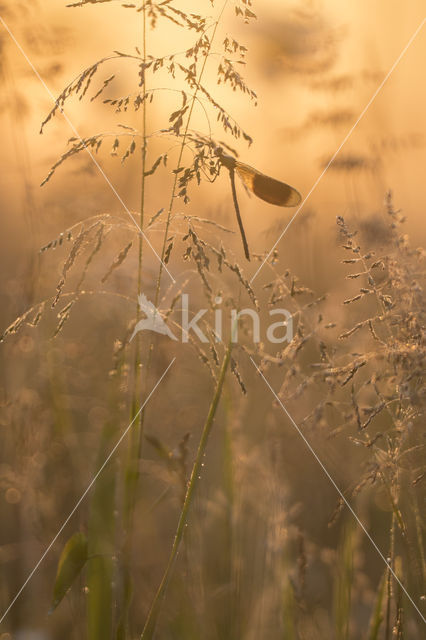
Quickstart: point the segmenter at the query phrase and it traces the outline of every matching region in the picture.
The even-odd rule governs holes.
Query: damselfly
[[[250,255],[247,241],[241,217],[237,196],[235,181],[235,173],[238,174],[246,188],[262,200],[274,205],[284,207],[293,207],[299,205],[302,199],[300,193],[295,189],[285,183],[263,174],[254,168],[241,162],[231,155],[225,154],[222,148],[218,147],[215,152],[220,164],[228,169],[230,177],[233,200],[246,258],[250,261]]]

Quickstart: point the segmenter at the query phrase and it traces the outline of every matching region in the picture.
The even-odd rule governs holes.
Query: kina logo
[[[157,308],[147,298],[144,294],[139,294],[138,299],[139,307],[146,317],[138,321],[130,339],[131,342],[136,334],[141,331],[152,331],[156,333],[163,334],[176,341],[177,339],[166,324]]]

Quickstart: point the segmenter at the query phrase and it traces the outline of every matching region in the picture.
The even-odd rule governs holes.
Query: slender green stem
[[[389,640],[391,636],[391,610],[393,593],[392,582],[392,573],[388,567],[387,576],[387,595],[386,618],[385,639]],[[388,558],[389,565],[393,568],[394,563],[395,541],[395,534],[396,518],[394,512],[392,512],[392,517],[390,533],[390,541],[389,560]]]
[[[382,612],[384,595],[385,591],[387,574],[387,570],[386,569],[379,583],[375,607],[372,613],[368,638],[368,640],[377,640],[379,635],[380,630],[383,620],[383,614]]]
[[[130,566],[134,512],[135,508],[136,494],[139,477],[138,461],[141,456],[145,415],[144,409],[140,415],[136,430],[132,434],[128,461],[125,474],[125,498],[124,511],[125,533],[124,550],[125,566]],[[138,335],[138,343],[135,356],[134,369],[134,391],[132,405],[132,416],[136,412],[140,393],[143,399],[145,385],[151,369],[154,345],[152,341],[149,347],[143,380],[141,374],[141,367],[140,338]],[[201,82],[220,20],[229,0],[225,0],[224,4],[214,28],[198,79],[197,85],[192,98],[178,160],[177,169],[181,168],[186,141],[195,105],[198,98],[198,88]],[[154,306],[158,307],[160,294],[164,260],[171,218],[178,181],[178,173],[176,171],[167,216],[166,227],[164,232],[160,265],[157,279]],[[142,126],[143,144],[142,154],[141,215],[140,225],[143,230],[143,221],[145,194],[146,150],[146,100],[143,104]],[[138,277],[138,294],[142,285],[142,235],[139,246]],[[143,60],[146,61],[146,10],[144,4],[143,15]],[[130,577],[125,575],[125,580],[129,583]],[[137,320],[140,314],[137,310]]]
[[[174,173],[174,179],[171,196],[168,208],[166,226],[163,237],[163,241],[161,255],[161,261],[158,274],[154,302],[154,306],[158,308],[161,286],[161,282],[164,265],[164,260],[172,212],[177,189],[179,169],[182,167],[182,161],[190,124],[196,102],[198,98],[199,87],[201,83],[217,30],[219,24],[229,0],[225,0],[215,25],[210,39],[209,46],[203,61],[202,67],[198,76],[197,85],[192,97],[189,112],[181,145],[176,169]],[[151,368],[153,348],[154,344],[151,342],[148,352],[147,360],[145,370],[145,380],[147,379]],[[143,57],[146,58],[146,18],[144,18],[144,42]],[[142,411],[140,417],[140,431],[142,435],[145,416],[145,411]],[[139,453],[142,445],[142,438],[140,438],[139,445]],[[144,128],[145,124],[146,114],[144,117]],[[144,16],[145,14],[145,5],[144,7]]]
[[[217,20],[214,27],[198,78],[196,87],[192,98],[180,149],[177,166],[174,176],[174,180],[167,215],[166,226],[163,240],[163,244],[161,254],[161,263],[159,268],[159,272],[156,291],[155,306],[157,306],[160,290],[164,259],[165,256],[167,240],[176,192],[179,176],[179,171],[182,167],[182,161],[189,129],[190,122],[191,122],[194,109],[198,96],[199,90],[206,66],[221,18],[224,12],[229,0],[225,0]]]
[[[124,534],[122,542],[122,558],[121,577],[122,593],[121,610],[117,628],[117,638],[123,638],[127,636],[128,617],[132,596],[132,582],[130,569],[132,556],[133,534],[134,529],[133,524],[137,489],[139,477],[139,468],[138,464],[143,434],[143,419],[141,415],[131,431],[124,478],[124,501],[123,508]],[[142,106],[142,132],[140,210],[140,226],[138,264],[137,293],[142,290],[143,266],[143,236],[146,189],[146,148],[147,126],[147,103],[145,99]],[[140,334],[137,335],[134,362],[134,369],[133,392],[131,410],[131,419],[135,416],[140,404],[140,397],[144,395],[146,378],[142,381],[141,371],[142,349]],[[142,15],[142,56],[145,63],[146,57],[146,10],[144,5]],[[140,317],[140,310],[137,303],[136,314],[136,323]]]
[[[141,636],[141,640],[150,640],[153,635],[161,606],[161,603],[169,582],[174,564],[177,557],[187,523],[189,510],[197,487],[200,479],[200,474],[207,445],[222,392],[227,371],[230,363],[232,348],[232,342],[230,342],[225,353],[215,391],[202,433],[193,467],[188,485],[184,502],[181,512],[172,548],[164,574],[155,596],[146,621],[144,629]]]
[[[135,493],[138,476],[137,464],[139,457],[140,443],[142,439],[143,421],[141,416],[132,432],[129,456],[129,463],[126,473],[127,477],[125,510],[126,536],[131,537],[132,524],[135,499]],[[140,230],[143,232],[146,188],[146,150],[147,118],[147,103],[143,100],[142,111],[142,135],[143,143],[141,153],[141,180],[140,203]],[[132,419],[137,411],[140,404],[139,400],[144,393],[141,376],[141,339],[139,333],[136,344],[134,364],[134,372],[133,395],[131,411]],[[143,233],[139,233],[139,240],[137,293],[140,293],[142,286],[143,260]],[[144,4],[142,15],[142,55],[144,63],[146,59],[146,9]],[[140,310],[137,304],[136,321],[140,319]]]
[[[225,0],[213,30],[208,49],[205,55],[201,69],[197,81],[197,85],[193,94],[187,120],[181,145],[176,169],[174,173],[174,178],[170,200],[167,213],[166,225],[163,237],[163,241],[161,255],[161,261],[158,274],[154,301],[154,305],[157,309],[159,301],[166,248],[171,219],[178,181],[179,170],[182,166],[183,155],[186,144],[189,128],[196,102],[198,99],[199,88],[205,71],[206,66],[216,34],[221,19],[229,0]],[[154,344],[151,342],[148,353],[145,371],[145,379],[148,377],[151,367]],[[146,411],[142,411],[140,418],[141,429],[143,429],[143,425]]]
[[[141,152],[142,156],[141,182],[140,205],[140,223],[139,250],[138,273],[138,291],[140,291],[142,280],[143,238],[145,202],[145,187],[146,181],[145,177],[146,169],[146,152],[147,124],[147,101],[144,99],[142,107],[142,131],[143,143]],[[146,59],[146,9],[144,4],[142,14],[142,27],[143,31],[142,36],[142,50],[143,62],[145,65]],[[144,86],[144,90],[146,93],[146,83]]]
[[[415,521],[415,528],[420,560],[420,568],[419,573],[421,577],[421,589],[423,593],[424,591],[426,580],[426,567],[425,550],[423,540],[423,531],[422,520],[418,502],[418,498],[414,488],[413,481],[410,486],[410,490],[412,495],[412,502]]]
[[[205,71],[206,65],[221,17],[229,0],[225,0],[224,4],[215,25],[197,82],[197,87],[193,94],[188,117],[178,159],[177,169],[181,168],[184,150],[191,120],[196,102],[198,98],[198,89]],[[161,262],[157,279],[154,306],[158,306],[160,293],[164,259],[171,218],[178,180],[178,171],[175,171],[174,181],[168,211],[165,232],[164,232],[161,256]],[[130,485],[128,492],[134,495],[126,509],[128,513],[126,526],[130,529],[134,508],[134,500],[138,476],[137,471],[128,468],[126,484]],[[143,410],[140,415],[138,426],[138,434],[135,435],[136,443],[132,449],[137,459],[141,455],[143,427],[145,418],[145,411]],[[144,379],[147,380],[151,367],[154,343],[151,342],[148,352]],[[135,362],[135,390],[141,385],[140,378],[140,354]],[[143,58],[146,59],[146,13],[144,8]],[[143,155],[142,195],[146,194],[144,181],[146,152],[144,144]],[[144,101],[143,132],[145,143],[146,127],[146,101]],[[133,400],[132,412],[137,411],[137,394],[135,393]],[[138,277],[138,284],[141,285],[141,277]],[[142,387],[141,393],[143,397],[144,390]],[[141,259],[138,266],[141,268]]]

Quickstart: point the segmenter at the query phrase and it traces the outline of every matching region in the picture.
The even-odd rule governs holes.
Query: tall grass
[[[154,306],[159,307],[165,263],[169,263],[173,247],[173,239],[170,235],[174,206],[178,195],[188,202],[187,187],[194,177],[200,182],[200,172],[208,161],[208,174],[213,172],[212,158],[218,143],[190,128],[194,110],[200,101],[199,94],[216,110],[224,129],[236,137],[241,135],[241,129],[214,99],[204,85],[204,75],[224,12],[231,3],[227,1],[222,4],[216,20],[185,12],[171,3],[145,3],[135,12],[141,14],[141,47],[136,47],[137,55],[117,52],[92,64],[64,89],[52,110],[42,123],[42,130],[71,97],[77,96],[81,99],[87,95],[99,69],[112,60],[128,60],[137,64],[141,90],[133,93],[131,98],[105,98],[104,103],[126,111],[130,104],[137,111],[141,111],[141,127],[139,132],[133,126],[114,134],[113,154],[117,155],[123,137],[132,139],[122,158],[122,163],[135,153],[139,139],[141,154],[140,183],[140,204],[136,296],[144,288],[144,265],[148,262],[145,243],[147,178],[155,173],[162,162],[165,166],[168,152],[162,154],[148,171],[147,164],[148,148],[152,134],[148,134],[149,105],[155,96],[156,87],[149,89],[149,79],[165,66],[172,78],[179,70],[192,93],[182,88],[183,104],[169,116],[170,126],[162,132],[177,137],[179,148],[169,203],[166,209],[154,296]],[[118,481],[117,471],[112,467],[100,477],[92,497],[88,531],[87,614],[89,638],[104,638],[113,633],[118,638],[127,638],[130,632],[129,619],[133,595],[132,559],[135,552],[134,527],[135,511],[138,499],[146,412],[144,408],[129,435],[128,451],[122,465],[122,480]],[[175,540],[168,566],[155,601],[148,615],[143,637],[152,637],[158,606],[181,542],[189,508],[196,485],[206,446],[230,361],[230,346],[224,354],[212,403],[186,492]],[[58,305],[69,272],[87,242],[94,241],[94,247],[89,255],[75,298],[60,312],[57,334],[61,331],[75,302],[86,293],[81,286],[92,261],[102,246],[105,230],[110,218],[101,216],[81,225],[76,240],[72,240],[70,229],[65,234],[72,244],[52,306]],[[162,59],[147,55],[148,21],[153,29],[158,29],[161,21],[170,21],[179,29],[196,33],[196,39],[184,54],[167,53]],[[142,338],[138,335],[133,355],[130,421],[134,421],[146,396],[152,365],[154,342],[150,342],[144,351]],[[227,82],[245,92],[249,91],[233,67],[229,54],[244,54],[244,49],[234,40],[225,39],[226,56],[218,67],[218,80]],[[90,148],[97,153],[110,134],[101,133],[82,139],[71,139],[71,146],[53,166],[43,184],[49,181],[62,162]],[[206,292],[210,298],[212,291],[204,273],[208,265],[203,241],[198,235],[191,220],[186,236],[197,250],[193,255]],[[99,463],[117,438],[118,433],[113,412],[102,432],[99,453]],[[103,278],[102,283],[125,261],[133,242],[122,249]],[[110,75],[90,99],[96,100],[109,89],[115,77]],[[255,16],[248,8],[250,2],[243,2],[243,8],[236,6],[236,13],[246,20]],[[238,268],[228,262],[225,252],[215,250],[220,260],[236,273],[246,287]],[[194,151],[194,146],[196,152],[191,164],[187,165],[187,149]],[[140,311],[137,306],[135,322],[140,319]],[[81,6],[88,3],[80,2],[70,6]],[[121,520],[122,530],[115,527]],[[56,246],[57,240],[46,247]]]
[[[138,176],[138,208],[133,221],[123,214],[98,213],[71,226],[42,248],[41,259],[48,259],[54,248],[66,253],[55,293],[33,305],[4,331],[2,339],[44,328],[62,349],[84,305],[120,308],[129,324],[106,352],[103,337],[96,336],[98,358],[90,370],[110,374],[97,391],[107,399],[99,421],[86,434],[86,405],[78,412],[62,406],[66,374],[56,351],[51,359],[50,394],[40,411],[40,425],[52,406],[57,438],[81,455],[81,441],[90,445],[94,476],[128,424],[135,421],[123,446],[98,478],[87,506],[56,553],[57,569],[48,571],[53,596],[51,621],[54,637],[189,639],[217,640],[348,638],[421,638],[422,620],[395,579],[396,575],[421,609],[425,578],[422,513],[424,390],[424,270],[421,251],[412,249],[403,231],[404,220],[387,194],[380,246],[341,217],[336,221],[344,263],[327,293],[309,290],[285,266],[285,259],[276,252],[267,260],[261,287],[252,290],[242,252],[234,256],[231,230],[221,222],[184,210],[196,185],[219,178],[218,135],[236,144],[252,140],[215,97],[208,70],[215,66],[215,80],[256,100],[238,70],[247,50],[223,30],[232,13],[247,22],[254,18],[251,0],[203,3],[196,16],[174,1],[125,5],[123,11],[137,21],[140,38],[131,54],[117,51],[91,64],[63,90],[42,128],[73,98],[98,100],[118,114],[117,130],[73,138],[44,181],[48,182],[66,161],[75,162],[86,149],[101,154],[110,140],[112,154]],[[142,313],[135,300],[144,291],[172,330],[179,333],[180,295],[188,290],[207,312],[201,325],[209,341],[205,345],[192,336],[184,347],[145,333],[128,342]],[[284,307],[290,311],[296,332],[289,344],[252,343],[253,329],[248,318],[239,320],[239,344],[231,343],[232,327],[220,344],[214,334],[216,312],[248,306],[261,312]],[[273,406],[267,389],[253,382],[254,371],[248,356],[255,359],[367,527],[390,563],[386,568],[330,488],[294,436],[278,406]],[[151,39],[168,23],[189,39],[185,52],[150,56]],[[139,412],[158,376],[176,353],[180,356],[169,374],[174,378],[165,395]],[[124,95],[117,95],[116,77],[107,71],[108,64],[133,64],[136,80]],[[80,491],[79,464],[62,453],[59,461],[75,493]],[[156,101],[163,99],[166,79],[172,107],[160,130],[154,131]],[[209,131],[197,131],[193,123],[198,110],[209,115]],[[80,351],[69,378],[77,378],[85,355]],[[7,487],[15,482],[11,471],[2,469],[1,481]],[[16,458],[18,439],[5,442],[8,455]],[[67,507],[71,500],[62,483],[57,491]],[[84,0],[70,5],[103,4],[106,0]],[[162,193],[151,185],[161,173]],[[178,281],[171,286],[165,266]],[[45,465],[45,483],[49,483],[50,467]],[[84,616],[84,632],[75,621]],[[162,260],[156,260],[148,240]]]

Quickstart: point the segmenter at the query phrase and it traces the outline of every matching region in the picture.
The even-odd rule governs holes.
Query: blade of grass
[[[171,575],[174,564],[177,557],[187,523],[189,511],[200,477],[202,463],[218,406],[222,393],[224,383],[230,362],[232,347],[232,342],[230,342],[225,353],[222,364],[215,391],[203,429],[196,456],[188,485],[184,503],[180,515],[172,548],[164,574],[148,614],[144,629],[141,636],[141,640],[150,640],[153,636],[161,607],[163,597],[166,591]]]
[[[392,518],[390,532],[390,546],[388,562],[389,566],[387,571],[386,594],[387,598],[386,605],[386,616],[385,639],[389,640],[391,636],[391,613],[393,594],[393,588],[392,573],[389,567],[393,568],[395,555],[395,539],[396,517],[394,512],[392,512]]]
[[[380,581],[375,607],[371,617],[370,624],[370,629],[368,637],[368,640],[378,640],[380,628],[384,619],[383,612],[382,613],[385,591],[387,570],[385,570]]]
[[[145,416],[145,410],[142,410],[137,428],[133,431],[129,451],[129,456],[125,471],[124,486],[124,508],[125,538],[123,553],[124,558],[128,558],[127,566],[131,567],[133,519],[140,473],[138,461],[141,459]],[[188,133],[199,89],[220,20],[229,0],[225,0],[213,30],[208,49],[205,55],[198,79],[197,86],[192,97],[184,133],[181,144],[177,166],[174,172],[174,180],[167,215],[162,247],[162,262],[159,267],[154,302],[154,307],[158,307],[166,248],[172,212],[175,199],[179,172],[181,166]],[[151,368],[154,343],[152,341],[149,346],[143,381],[140,374],[140,336],[138,336],[138,344],[134,367],[135,378],[132,412],[136,411],[138,393],[143,401],[146,391],[146,384]],[[143,222],[143,216],[145,195],[146,151],[146,99],[143,104],[143,137],[144,141],[142,153],[141,219],[141,225]],[[123,581],[127,595],[125,597],[125,608],[129,609],[131,596],[130,571],[124,571]],[[146,8],[143,4],[143,58],[146,59]],[[142,278],[142,237],[141,239],[138,272],[138,294],[141,290]],[[119,630],[122,634],[122,626],[120,622]]]
[[[293,585],[288,578],[284,587],[282,597],[282,608],[283,640],[297,640],[296,623],[296,605]]]
[[[353,574],[353,527],[349,524],[344,527],[339,553],[337,567],[337,573],[335,585],[335,611],[336,637],[339,640],[347,640],[349,637],[349,626],[351,610],[351,598]]]
[[[166,226],[163,236],[162,253],[162,261],[164,261],[171,217],[177,189],[179,170],[182,165],[182,161],[190,124],[196,102],[198,98],[198,87],[200,86],[219,23],[229,0],[225,1],[215,24],[200,72],[197,83],[197,87],[192,97],[185,129],[180,147],[179,156],[177,166],[174,172],[174,179],[171,196],[167,213]],[[125,509],[128,521],[131,522],[133,515],[135,498],[135,494],[138,482],[139,474],[138,470],[133,470],[129,468],[126,478],[127,488],[126,492],[127,498],[127,508]],[[142,400],[145,393],[145,384],[150,372],[152,361],[152,356],[154,344],[155,343],[151,342],[146,363],[144,381],[141,383],[139,373],[135,378],[135,393],[138,389],[137,384],[142,386],[141,394]],[[135,437],[137,444],[138,454],[136,460],[140,458],[141,449],[143,440],[143,427],[145,416],[145,411],[141,412],[138,433]],[[156,286],[154,305],[157,308],[159,301],[163,268],[163,264],[160,263]],[[144,6],[144,44],[143,55],[146,56],[146,25],[145,4]],[[143,117],[144,137],[144,144],[145,146],[146,124],[146,112]],[[142,272],[140,270],[140,279],[138,279],[139,293],[141,284],[141,276]],[[142,183],[142,194],[145,194],[144,180]],[[135,360],[138,370],[140,369],[139,362]],[[131,450],[136,452],[136,444]],[[145,154],[143,154],[143,161],[145,161]],[[136,466],[132,463],[132,467]]]
[[[87,634],[88,640],[103,640],[110,637],[113,623],[113,559],[115,551],[115,504],[116,464],[109,464],[95,485],[90,510],[88,537],[87,585],[88,589],[87,604]],[[116,432],[116,424],[114,420],[109,420],[104,426],[98,453],[98,461],[104,461],[110,449],[110,443]]]
[[[133,520],[139,474],[138,467],[143,431],[143,410],[138,420],[131,432],[128,451],[128,456],[124,473],[124,498],[123,502],[124,534],[122,553],[123,561],[121,568],[121,582],[122,586],[121,601],[121,610],[119,614],[116,636],[118,640],[124,640],[127,634],[128,620],[132,598],[133,588],[130,568],[132,563]],[[141,168],[140,215],[140,228],[143,232],[144,224],[146,185],[146,148],[147,126],[147,100],[144,100],[142,106],[142,133]],[[139,396],[144,396],[145,386],[141,390],[141,357],[142,343],[140,334],[137,335],[133,368],[134,372],[134,380],[131,413],[131,419],[134,418],[140,405]],[[143,233],[139,237],[138,262],[137,295],[142,291],[143,259]],[[143,3],[142,14],[142,50],[143,64],[146,64],[147,40],[147,24],[146,7]],[[136,324],[140,318],[140,309],[138,303],[136,309]],[[144,89],[146,92],[146,75],[144,81]]]

